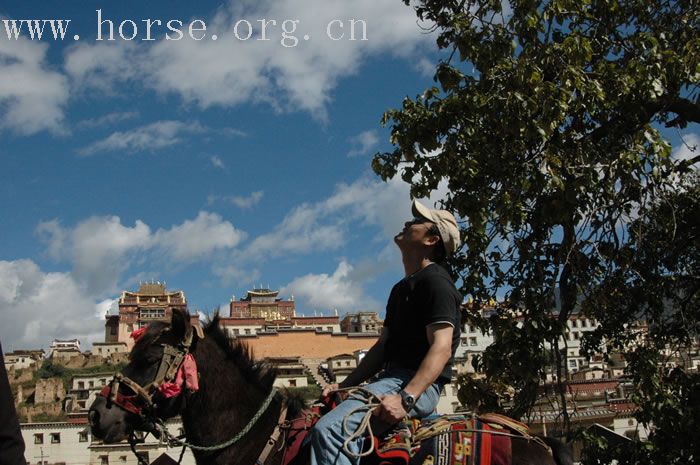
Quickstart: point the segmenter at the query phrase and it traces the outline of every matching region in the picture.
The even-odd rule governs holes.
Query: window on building
[[[84,389],[85,385],[83,381],[79,381],[78,384],[78,389]]]
[[[474,333],[475,331],[475,327],[471,325],[469,325],[469,331],[470,333]]]
[[[94,382],[95,381],[91,380],[88,382],[88,386],[91,388],[95,387],[94,386]]]
[[[579,340],[580,338],[580,333],[578,332],[573,332],[573,335],[575,340]]]
[[[109,465],[109,460],[108,455],[101,455],[100,457],[99,455],[100,465]]]
[[[34,436],[34,444],[43,444],[44,438],[43,433],[35,433]]]
[[[60,433],[51,433],[50,435],[51,443],[53,444],[57,444],[61,442],[60,435]]]
[[[570,369],[571,368],[576,368],[577,366],[577,361],[574,359],[568,361]]]
[[[122,463],[126,463],[127,460],[127,456],[125,455],[123,455],[119,457],[119,461]]]
[[[110,326],[110,335],[115,336],[117,333],[117,327],[115,326]]]
[[[233,329],[234,336],[235,335],[239,335],[240,331],[238,328],[237,328]]]
[[[470,336],[469,341],[470,346],[476,346],[477,344],[477,338],[475,337],[471,337]]]
[[[141,308],[140,311],[140,319],[154,319],[165,318],[165,308]]]
[[[86,431],[81,431],[78,433],[79,437],[79,442],[87,442],[89,438],[88,437],[88,432]]]
[[[297,384],[295,379],[290,379],[289,382],[289,386],[292,387],[296,387]]]
[[[351,365],[350,361],[346,361],[345,364],[346,367],[349,367]]]
[[[576,328],[580,325],[578,325],[578,320],[572,320],[572,327]]]
[[[327,329],[327,331],[331,332],[333,331],[333,327],[331,326],[329,326],[325,329]]]
[[[247,328],[245,330],[245,334],[248,335],[252,334],[251,333],[251,330]]]
[[[588,327],[588,320],[586,319],[582,319],[581,322],[581,326],[585,328],[586,327]]]

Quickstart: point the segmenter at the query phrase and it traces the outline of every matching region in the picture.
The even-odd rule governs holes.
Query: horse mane
[[[204,332],[206,337],[214,341],[226,354],[226,358],[233,361],[247,380],[258,385],[266,390],[270,389],[277,375],[276,369],[267,363],[254,360],[249,346],[245,343],[237,339],[229,337],[220,326],[220,316],[217,311],[211,319],[205,323]]]

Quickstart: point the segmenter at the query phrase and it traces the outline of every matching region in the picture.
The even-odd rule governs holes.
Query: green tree
[[[608,257],[614,263],[613,270],[598,282],[584,303],[587,312],[596,316],[603,323],[586,343],[591,352],[604,342],[612,349],[622,351],[627,359],[629,375],[633,386],[631,397],[639,407],[635,417],[644,424],[653,425],[649,443],[623,444],[612,448],[621,463],[693,463],[700,449],[700,441],[694,433],[700,426],[700,373],[690,367],[692,352],[688,350],[697,340],[700,329],[700,239],[698,223],[700,216],[700,177],[691,174],[671,196],[657,199],[646,214],[633,221],[629,229],[630,240]],[[599,444],[595,443],[587,450],[585,464],[608,463],[599,461]],[[641,334],[629,330],[629,322],[643,321],[648,330]]]
[[[700,157],[679,161],[671,159],[671,147],[660,131],[662,127],[682,129],[700,121],[698,90],[700,71],[699,5],[697,0],[666,1],[564,0],[543,1],[421,0],[415,7],[418,18],[433,26],[438,44],[447,57],[438,64],[435,75],[436,85],[414,98],[405,98],[401,109],[387,110],[382,123],[390,125],[394,152],[376,154],[372,167],[384,180],[398,176],[411,185],[411,195],[424,198],[444,180],[450,190],[443,206],[458,213],[462,219],[464,246],[450,264],[461,279],[463,291],[475,299],[470,321],[491,331],[496,341],[479,362],[490,384],[514,388],[510,414],[520,418],[528,413],[537,398],[538,388],[551,353],[559,380],[567,379],[566,351],[558,350],[569,316],[580,307],[589,312],[596,297],[620,271],[621,258],[635,241],[630,226],[646,220],[663,200],[672,197]],[[641,315],[606,307],[606,313],[621,314],[617,320],[602,319],[604,329],[588,349],[601,351],[608,338],[620,336],[607,326],[631,324]],[[488,321],[481,319],[479,304],[500,297],[503,303]],[[560,380],[558,397],[564,431],[571,428],[566,399]],[[669,339],[677,338],[678,325],[669,326]],[[664,250],[649,251],[651,261]],[[631,284],[621,276],[619,286]]]

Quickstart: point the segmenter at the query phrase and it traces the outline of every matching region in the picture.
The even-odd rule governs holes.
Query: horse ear
[[[184,310],[173,308],[172,313],[171,326],[173,334],[179,339],[184,338],[190,326],[190,316],[188,312]]]

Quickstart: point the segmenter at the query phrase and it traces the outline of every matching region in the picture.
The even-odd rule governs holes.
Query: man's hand
[[[402,420],[407,414],[403,406],[401,396],[397,394],[382,396],[380,405],[378,405],[372,413],[384,422],[390,425],[393,425]]]
[[[325,397],[329,395],[340,388],[338,383],[333,383],[325,386],[322,391],[321,397]]]

